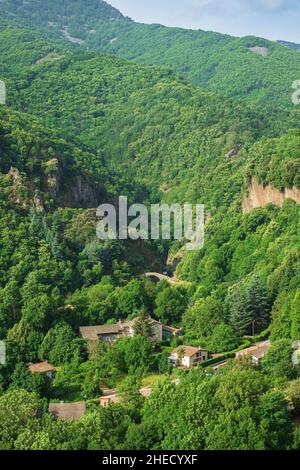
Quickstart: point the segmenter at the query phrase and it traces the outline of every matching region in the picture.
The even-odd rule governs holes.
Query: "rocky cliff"
[[[38,178],[34,178],[32,174],[21,173],[17,168],[12,167],[6,175],[0,175],[1,179],[5,178],[6,182],[0,193],[6,194],[11,202],[20,206],[24,209],[28,209],[33,206],[40,212],[44,211],[46,207],[45,200],[49,202],[49,198],[55,206],[59,207],[80,208],[96,208],[103,200],[107,196],[105,188],[94,181],[87,175],[78,171],[70,171],[66,176],[60,164],[59,159],[54,158],[46,162],[45,166],[47,171]]]
[[[268,204],[272,203],[276,205],[281,206],[286,199],[291,199],[300,204],[300,189],[295,187],[279,190],[270,185],[265,186],[259,183],[256,179],[252,179],[251,183],[245,196],[243,202],[243,213],[249,213],[253,209],[259,207],[263,207]]]
[[[95,184],[87,175],[81,174],[76,174],[78,175],[73,175],[72,179],[66,184],[62,186],[61,190],[57,197],[57,202],[60,207],[79,208],[95,208],[102,203],[106,195],[105,188]]]

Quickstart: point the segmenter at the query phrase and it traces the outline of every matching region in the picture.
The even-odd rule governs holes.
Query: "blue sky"
[[[243,36],[251,34],[272,39],[282,39],[300,43],[300,0],[105,0],[116,7],[124,14],[139,22],[152,23],[159,23],[170,26],[209,30],[232,34],[238,36]]]

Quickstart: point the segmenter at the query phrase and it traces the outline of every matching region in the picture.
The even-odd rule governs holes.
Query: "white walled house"
[[[180,346],[173,351],[169,357],[169,363],[176,367],[181,367],[190,368],[195,366],[207,360],[209,356],[207,349],[188,346]]]

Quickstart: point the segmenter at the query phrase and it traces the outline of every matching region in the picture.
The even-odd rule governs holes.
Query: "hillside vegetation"
[[[176,71],[193,83],[235,99],[241,99],[254,104],[261,103],[272,106],[285,106],[292,107],[292,83],[300,77],[300,56],[293,50],[278,43],[255,37],[236,38],[218,33],[165,27],[160,25],[149,25],[136,23],[102,1],[92,0],[70,0],[63,2],[57,1],[31,0],[27,2],[6,0],[0,4],[0,18],[21,21],[25,25],[39,29],[52,36],[56,35],[66,40],[69,44],[76,43],[84,49],[92,49],[102,52],[113,54],[145,64],[167,66]]]
[[[7,45],[0,52],[4,64],[2,77],[7,76],[8,92],[8,104],[16,106],[20,111],[36,115],[49,127],[62,127],[72,139],[76,138],[95,153],[103,155],[107,166],[112,168],[112,172],[123,171],[145,188],[157,199],[198,201],[204,198],[210,209],[229,205],[244,184],[244,179],[241,170],[246,161],[249,147],[259,138],[275,136],[298,124],[298,108],[279,114],[275,111],[266,113],[263,108],[251,108],[185,83],[169,70],[143,66],[110,56],[65,50],[61,44],[54,41],[47,42],[39,33],[30,33],[26,30],[5,30],[0,33]],[[229,159],[225,156],[234,148],[240,149],[238,158]],[[14,60],[19,62],[20,72],[16,80],[14,74]],[[22,57],[26,57],[26,63],[22,63]]]
[[[74,36],[83,37],[100,21],[110,21],[124,18],[122,14],[116,9],[101,0],[63,0],[53,0],[44,2],[40,0],[30,0],[25,2],[22,0],[2,0],[0,7],[1,19],[8,19],[11,23],[16,20],[37,28],[51,28],[58,34],[62,34],[63,29],[67,27],[70,34],[75,33]]]
[[[6,82],[7,99],[0,112],[0,339],[6,342],[7,362],[0,366],[0,448],[34,450],[57,449],[78,450],[139,449],[252,450],[299,449],[300,370],[292,361],[292,340],[300,340],[300,205],[287,199],[280,208],[272,203],[243,214],[242,202],[252,179],[280,190],[300,186],[300,148],[299,107],[290,107],[290,81],[299,78],[299,54],[275,43],[255,38],[238,39],[223,35],[136,24],[103,2],[74,0],[45,2],[32,1],[0,1],[0,79]],[[203,203],[206,207],[205,244],[200,251],[186,253],[180,240],[99,241],[96,236],[96,207],[105,201],[116,205],[120,194],[128,197],[130,203]],[[171,351],[182,343],[204,347],[228,360],[226,366],[215,372],[205,364],[190,371],[173,371],[167,360]],[[92,350],[79,335],[80,326],[110,324],[138,317],[138,333],[132,338],[124,337],[112,344],[101,342]],[[46,411],[49,401],[75,402],[85,400],[88,412],[78,421],[57,421]],[[271,339],[272,347],[258,366],[246,357],[233,361],[234,352],[262,339]],[[183,329],[184,337],[152,342],[148,314],[166,324]],[[58,368],[53,382],[42,374],[30,374],[27,364],[46,360]],[[103,389],[116,387],[121,401],[104,409],[98,405]],[[164,281],[153,283],[143,273],[167,270],[178,277],[176,286]],[[145,399],[139,392],[145,380],[154,384],[151,396]],[[249,47],[268,48],[266,57]],[[84,42],[79,45],[66,38],[66,33]]]

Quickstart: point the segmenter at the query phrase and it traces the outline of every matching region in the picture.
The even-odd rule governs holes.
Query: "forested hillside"
[[[26,30],[5,30],[0,33],[6,46],[0,51],[4,65],[2,76],[7,77],[8,91],[8,104],[16,106],[20,111],[36,115],[48,126],[62,127],[72,138],[76,137],[83,144],[104,155],[107,165],[120,168],[145,187],[157,198],[184,200],[187,196],[193,203],[204,198],[210,209],[230,204],[245,182],[240,171],[245,162],[248,147],[263,135],[271,138],[298,124],[299,110],[266,112],[258,107],[254,110],[188,84],[178,78],[169,70],[142,66],[110,56],[65,50],[62,44],[47,40],[38,33],[30,33]],[[234,148],[239,148],[239,157],[231,159],[226,156]],[[16,60],[20,67],[17,81],[14,80],[14,64]],[[22,63],[22,57],[26,57],[26,63]],[[199,181],[199,174],[203,175]]]
[[[300,77],[300,58],[294,51],[278,43],[255,37],[236,38],[212,32],[187,30],[156,25],[150,25],[135,23],[104,2],[95,0],[87,2],[82,0],[58,1],[31,0],[27,2],[6,0],[0,4],[0,17],[6,19],[21,20],[26,26],[44,30],[47,34],[59,36],[67,41],[85,49],[90,49],[113,54],[145,64],[167,66],[178,72],[191,82],[235,99],[242,99],[248,102],[274,106],[291,106],[292,83]]]
[[[47,28],[51,27],[58,35],[62,33],[66,26],[71,36],[74,31],[74,36],[81,37],[86,37],[87,33],[100,21],[111,21],[119,19],[125,19],[119,11],[101,0],[65,0],[53,0],[44,2],[40,0],[30,0],[25,2],[22,0],[2,0],[0,7],[0,12],[1,18],[12,21],[16,20],[21,21],[30,26],[39,28],[43,27]]]
[[[81,285],[84,277],[88,285],[93,284],[104,275],[105,270],[110,271],[113,259],[124,260],[124,277],[130,274],[130,267],[126,268],[125,260],[131,248],[117,242],[100,245],[95,242],[95,230],[96,216],[94,208],[101,202],[114,201],[116,184],[119,190],[122,182],[108,172],[103,162],[101,175],[93,166],[94,155],[74,144],[66,142],[56,131],[43,128],[35,119],[1,107],[0,122],[1,148],[0,176],[1,188],[1,239],[2,243],[1,258],[1,285],[4,289],[1,303],[1,337],[6,336],[8,325],[17,327],[15,322],[22,318],[23,298],[13,295],[13,291],[35,277],[34,272],[42,255],[53,261],[53,269],[58,269],[52,280],[50,264],[40,279],[43,286],[27,299],[36,304],[37,312],[32,311],[34,319],[37,314],[34,331],[45,331],[45,324],[54,322],[47,315],[38,299],[40,295],[55,287],[61,306],[67,293]],[[142,257],[152,259],[155,264],[155,250],[140,245],[141,258],[130,259],[139,272],[143,268],[140,264]],[[9,296],[4,295],[14,286],[12,293],[14,315],[11,316]],[[80,262],[82,273],[76,272],[74,263]],[[30,333],[30,320],[26,324],[26,328]],[[88,258],[99,261],[89,263]],[[99,154],[96,160],[100,168]],[[128,184],[128,193],[130,197],[130,185]],[[99,260],[103,256],[103,265]],[[113,268],[117,270],[117,262]],[[30,354],[35,354],[32,348]],[[80,258],[80,251],[84,251]],[[23,338],[26,343],[26,334]],[[42,319],[38,320],[40,314]]]
[[[6,105],[0,105],[0,339],[6,343],[6,363],[0,366],[0,449],[57,450],[141,449],[250,450],[299,449],[300,371],[293,361],[292,341],[300,339],[300,204],[287,198],[282,204],[266,204],[246,212],[242,203],[254,178],[264,190],[267,185],[279,191],[300,189],[300,153],[299,106],[290,107],[290,84],[300,76],[300,56],[282,46],[255,38],[237,39],[218,34],[134,24],[103,2],[74,0],[46,2],[34,1],[0,1],[0,79],[7,85]],[[205,244],[200,251],[185,253],[182,241],[99,241],[96,236],[96,207],[105,201],[117,205],[118,195],[128,196],[129,202],[206,204]],[[184,345],[207,348],[211,355],[219,354],[226,366],[214,371],[215,357],[189,371],[171,368],[168,358],[174,347]],[[137,334],[109,343],[100,341],[93,349],[80,335],[80,326],[103,325],[107,328],[138,317]],[[48,411],[48,403],[84,401],[88,411],[77,421],[56,421]],[[163,323],[183,330],[183,336],[153,342],[148,315]],[[257,365],[248,356],[234,360],[236,352],[259,341],[271,340],[270,350]],[[57,369],[55,377],[30,372],[27,364],[48,361]],[[117,390],[120,401],[105,408],[99,406],[100,398],[106,388]],[[175,283],[153,282],[143,274],[158,271],[175,275]],[[248,49],[256,46],[269,48],[266,57]],[[61,30],[85,43],[75,45]],[[98,52],[97,49],[134,59],[130,60]],[[139,392],[146,387],[152,394],[146,398]]]
[[[183,30],[156,25],[143,25],[130,22],[119,21],[108,25],[99,25],[96,32],[90,35],[87,40],[88,47],[115,54],[147,64],[167,65],[177,71],[193,83],[235,99],[243,99],[250,103],[260,103],[276,105],[291,105],[291,84],[299,77],[300,59],[293,51],[286,48],[277,43],[255,37],[236,38],[212,32]]]

